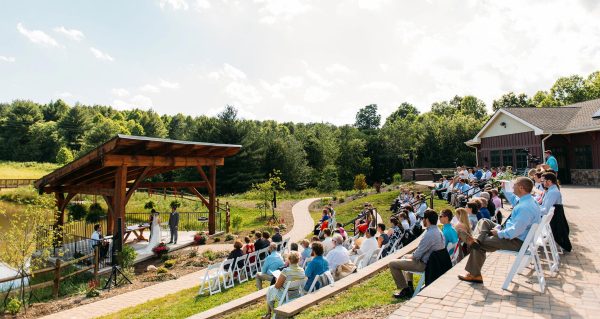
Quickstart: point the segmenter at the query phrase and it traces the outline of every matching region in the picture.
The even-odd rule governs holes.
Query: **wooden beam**
[[[115,225],[114,229],[116,230],[116,225],[118,218],[121,218],[121,234],[124,235],[125,223],[125,209],[126,203],[125,199],[126,195],[127,170],[127,166],[118,166],[115,175],[114,198],[113,198],[114,221]]]
[[[208,191],[210,193],[212,192],[212,188],[209,180],[202,166],[198,166],[197,169],[202,179],[206,182]]]
[[[209,193],[209,220],[208,224],[209,228],[209,234],[214,234],[216,231],[216,165],[210,165],[210,180],[211,190]]]
[[[103,188],[107,186],[102,184],[103,187],[99,187],[99,185],[70,185],[72,186],[46,187],[44,188],[44,192],[49,193],[57,192],[62,193],[66,192],[71,193],[77,194],[100,195],[104,195],[113,196],[115,191],[111,188]]]
[[[200,193],[198,191],[195,187],[189,187],[189,190],[195,195],[203,202],[205,206],[209,207],[209,201]]]
[[[139,187],[144,188],[177,188],[198,187],[207,187],[208,183],[207,182],[199,181],[192,181],[190,182],[146,182],[140,183]]]
[[[63,206],[61,210],[61,211],[64,210],[69,203],[77,194],[76,192],[69,192],[64,201]]]
[[[210,165],[217,165],[221,166],[224,165],[224,158],[213,158],[191,157],[179,157],[157,156],[147,156],[125,155],[107,155],[103,157],[103,166],[146,166],[159,167],[163,166],[188,167]]]
[[[107,227],[106,234],[114,234],[114,215],[113,204],[114,204],[112,196],[108,196],[104,195],[102,196],[106,203],[108,208],[107,211]]]
[[[139,186],[141,182],[141,181],[145,179],[148,172],[150,171],[151,167],[145,167],[143,171],[129,188],[126,194],[125,200],[125,204],[127,204],[127,203],[135,191]]]

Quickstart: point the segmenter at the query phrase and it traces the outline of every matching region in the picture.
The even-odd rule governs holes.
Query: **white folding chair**
[[[258,267],[261,268],[262,268],[262,264],[264,260],[267,256],[269,252],[268,251],[268,247],[267,247],[257,251],[257,257]]]
[[[201,282],[200,287],[198,294],[201,295],[203,294],[205,290],[209,291],[209,294],[212,295],[216,293],[221,292],[221,288],[219,272],[221,265],[220,263],[216,263],[208,266],[205,272],[205,274]]]
[[[378,254],[377,255],[377,260],[381,259],[382,257],[383,259],[383,253],[387,250],[391,243],[389,241],[387,244],[383,245],[382,246],[380,249]]]
[[[238,283],[242,283],[248,281],[248,273],[247,268],[248,254],[238,258],[235,262],[233,271],[234,275],[237,274]]]
[[[305,269],[306,269],[306,268],[308,264],[308,263],[314,258],[311,257],[307,258],[303,261],[302,268]]]
[[[351,249],[355,239],[352,237],[350,237],[344,241],[343,246],[347,249]]]
[[[538,252],[538,247],[536,244],[537,237],[540,236],[541,229],[539,224],[533,224],[530,229],[523,243],[519,252],[504,250],[499,250],[500,253],[516,255],[516,258],[503,284],[502,289],[507,290],[510,283],[516,274],[520,272],[527,266],[533,262],[535,271],[538,281],[540,292],[544,293],[545,289],[545,280]]]
[[[223,261],[220,266],[219,271],[219,276],[222,277],[223,282],[223,286],[225,289],[234,287],[233,263],[234,259],[230,258]]]
[[[276,243],[277,246],[277,249],[276,247],[277,252],[279,252],[283,254],[284,246],[284,242],[280,242]]]
[[[248,257],[246,264],[247,262],[248,273],[251,278],[255,278],[258,271],[259,271],[258,266],[258,261],[257,252],[255,251],[248,254],[247,253]]]
[[[286,252],[284,251],[289,250],[289,246],[290,238],[288,237],[289,238],[285,238],[283,241],[282,251],[280,252]]]
[[[378,260],[382,250],[382,248],[378,248],[372,252],[368,257],[369,258],[365,258],[366,262],[366,266],[367,266],[377,261]]]
[[[354,261],[355,266],[356,264],[357,270],[360,269],[364,268],[365,264],[365,257],[367,257],[363,254],[359,255],[358,255]]]
[[[425,272],[408,272],[411,273],[414,275],[419,275],[420,277],[419,281],[416,288],[414,290],[413,296],[411,297],[415,297],[420,291],[425,283]]]
[[[327,285],[333,285],[335,281],[334,280],[333,276],[330,271],[327,271],[322,274],[316,276],[308,290],[307,293],[311,293],[317,290],[317,283],[320,283],[320,287],[323,287]]]
[[[560,258],[555,240],[554,239],[550,224],[554,214],[554,207],[552,207],[547,215],[543,216],[541,226],[540,235],[537,240],[537,245],[543,247],[544,253],[547,261],[552,275],[559,271]],[[548,249],[550,249],[550,253],[549,255]]]
[[[306,282],[306,278],[301,280],[291,281],[286,281],[283,291],[277,297],[278,303],[278,307],[292,300],[304,295],[304,292],[302,288]],[[294,298],[290,298],[290,291],[297,291],[298,297]],[[275,289],[274,286],[271,286],[270,289]]]

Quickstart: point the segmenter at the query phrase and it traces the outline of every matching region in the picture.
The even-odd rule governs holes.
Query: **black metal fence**
[[[208,231],[208,219],[209,215],[208,212],[179,212],[179,230],[188,231]],[[126,225],[128,226],[148,224],[150,223],[150,214],[145,212],[129,212],[125,214]],[[168,222],[170,213],[159,213],[159,222],[161,225],[161,229],[168,229]],[[221,212],[216,212],[216,225],[217,231],[223,230],[223,221],[221,217]]]

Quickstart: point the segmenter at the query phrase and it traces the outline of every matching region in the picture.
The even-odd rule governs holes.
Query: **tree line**
[[[151,110],[116,110],[109,106],[77,104],[71,107],[60,99],[43,105],[21,99],[0,105],[0,160],[51,162],[66,163],[94,148],[120,133],[134,135],[229,144],[241,144],[243,148],[239,154],[226,160],[224,168],[220,166],[218,192],[223,193],[236,193],[248,190],[252,184],[262,181],[274,170],[278,170],[288,189],[296,190],[314,187],[324,191],[339,189],[352,189],[356,174],[364,174],[369,184],[376,182],[390,183],[393,175],[405,168],[420,167],[450,167],[456,164],[474,165],[475,153],[463,143],[476,134],[489,118],[485,103],[476,97],[468,95],[433,103],[430,111],[422,113],[412,104],[404,102],[389,116],[382,121],[376,105],[367,105],[357,112],[354,124],[338,126],[327,123],[299,123],[240,119],[234,106],[228,106],[215,117],[182,115],[161,115]],[[600,72],[594,72],[586,78],[577,75],[559,78],[548,91],[540,91],[530,98],[523,94],[508,93],[493,102],[493,110],[503,107],[551,107],[565,105],[600,97]],[[197,171],[189,169],[156,176],[155,180],[198,180]]]

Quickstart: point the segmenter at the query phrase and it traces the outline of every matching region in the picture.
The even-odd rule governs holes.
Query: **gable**
[[[496,117],[491,120],[478,135],[479,138],[484,138],[489,137],[500,136],[519,133],[530,132],[535,130],[531,127],[526,125],[512,117],[502,112],[499,112]],[[505,122],[506,126],[505,127],[500,124]]]

